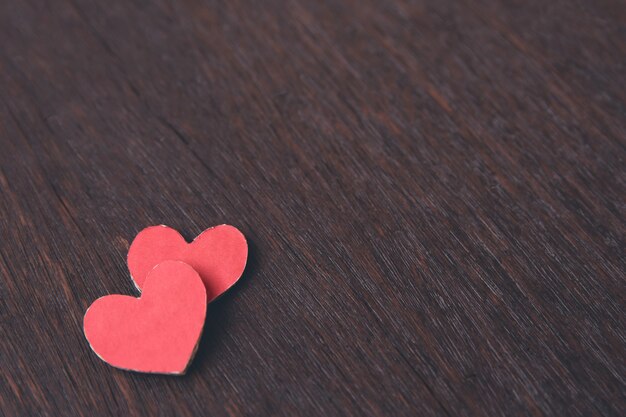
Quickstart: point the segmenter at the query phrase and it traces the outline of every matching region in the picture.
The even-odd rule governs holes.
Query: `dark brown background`
[[[3,415],[262,416],[373,416],[618,415],[625,409],[624,284],[626,5],[621,1],[299,1],[3,1],[0,10],[0,272],[2,279],[1,405]],[[189,374],[183,377],[140,375],[112,369],[90,351],[81,330],[83,313],[93,300],[108,293],[136,294],[124,263],[128,244],[140,229],[164,222],[191,238],[208,226],[229,222],[244,231],[251,245],[250,263],[241,281],[227,296],[210,306],[207,327]]]

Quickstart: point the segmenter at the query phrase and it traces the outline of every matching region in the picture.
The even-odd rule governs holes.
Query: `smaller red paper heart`
[[[88,309],[84,318],[84,333],[93,351],[104,361],[117,368],[141,372],[169,374],[183,374],[195,354],[205,320],[207,307],[206,290],[200,277],[192,267],[182,262],[174,261],[167,261],[160,264],[149,273],[144,283],[142,296],[138,298],[121,295],[111,295],[98,298]]]
[[[228,225],[222,225],[207,229],[194,239],[193,243],[188,243],[177,231],[164,225],[147,227],[137,235],[129,248],[127,261],[131,276],[137,288],[141,290],[146,277],[153,267],[166,260],[177,260],[187,263],[195,269],[202,279],[206,287],[208,302],[212,301],[235,284],[242,274],[246,264],[248,252],[247,242],[243,234],[235,227]]]

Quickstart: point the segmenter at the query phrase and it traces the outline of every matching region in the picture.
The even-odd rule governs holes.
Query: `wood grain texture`
[[[601,0],[355,1],[170,1],[0,0],[0,137],[1,413],[7,416],[313,416],[618,416],[625,410],[624,277],[625,270],[626,8],[623,1]],[[92,354],[82,333],[82,317],[90,302],[107,293],[136,294],[126,268],[127,243],[145,226],[163,223],[179,229],[188,239],[214,224],[230,223],[244,231],[251,245],[250,261],[243,278],[230,293],[209,307],[207,324],[196,359],[185,377],[149,376],[114,370]]]

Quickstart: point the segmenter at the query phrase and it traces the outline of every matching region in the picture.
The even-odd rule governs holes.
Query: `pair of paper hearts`
[[[165,226],[150,227],[139,233],[130,246],[128,254],[128,266],[135,285],[143,293],[140,298],[121,295],[111,295],[98,298],[88,309],[84,318],[84,331],[91,348],[104,361],[115,367],[141,372],[172,374],[183,374],[194,356],[205,321],[207,304],[228,290],[240,277],[246,265],[248,251],[245,236],[233,226],[221,225],[204,231],[192,243],[188,243],[177,231]]]

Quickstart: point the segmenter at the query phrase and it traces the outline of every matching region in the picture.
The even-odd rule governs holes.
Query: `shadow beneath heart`
[[[246,288],[249,284],[248,276],[253,276],[257,268],[256,247],[248,240],[248,257],[246,267],[243,274],[236,284],[224,294],[208,305],[206,320],[202,336],[195,357],[189,366],[186,373],[187,375],[194,374],[206,367],[213,356],[216,350],[223,342],[224,336],[228,330],[230,319],[229,309],[231,305],[239,296],[239,292]]]

